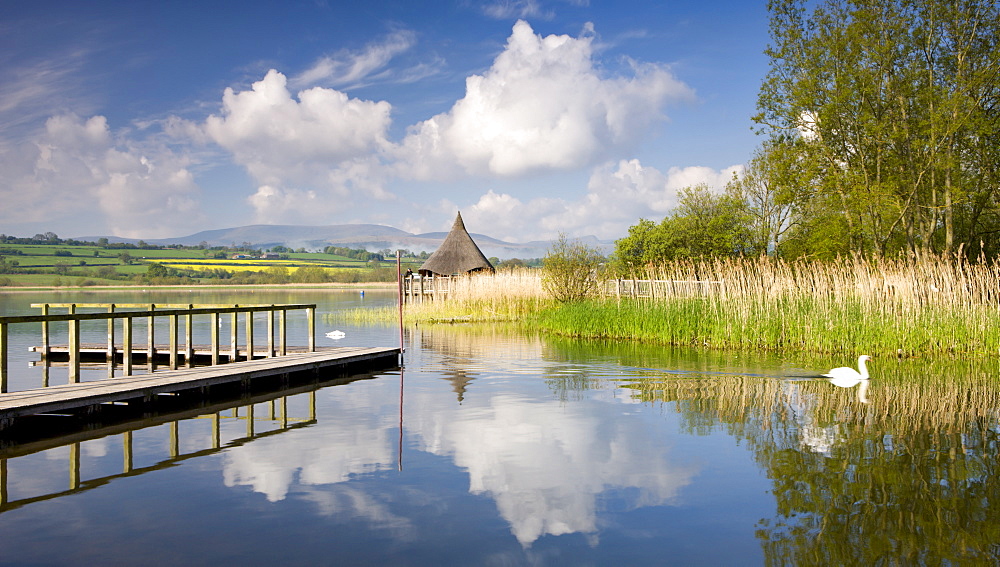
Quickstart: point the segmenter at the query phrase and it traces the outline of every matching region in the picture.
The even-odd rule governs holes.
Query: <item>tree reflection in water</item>
[[[689,422],[692,431],[717,426],[746,442],[773,483],[777,509],[774,517],[760,519],[757,532],[768,564],[793,565],[878,564],[924,564],[980,562],[994,564],[1000,559],[1000,478],[997,468],[1000,399],[990,367],[950,362],[923,366],[923,375],[913,376],[914,363],[902,362],[888,367],[870,382],[866,405],[859,402],[853,390],[837,388],[822,380],[780,380],[756,377],[643,379],[631,385],[645,401],[673,403]]]

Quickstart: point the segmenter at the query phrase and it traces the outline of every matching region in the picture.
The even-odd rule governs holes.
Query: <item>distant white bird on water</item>
[[[829,378],[831,383],[837,386],[844,387],[852,387],[861,382],[869,379],[869,374],[865,363],[871,358],[867,355],[861,355],[858,359],[858,370],[848,367],[844,367],[834,368],[822,376]]]
[[[344,338],[347,334],[342,331],[337,330],[326,333],[327,337],[334,340],[338,340]]]

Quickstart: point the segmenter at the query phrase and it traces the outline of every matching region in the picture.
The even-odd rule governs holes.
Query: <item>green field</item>
[[[263,252],[237,249],[165,248],[125,248],[103,247],[92,244],[75,245],[63,244],[13,244],[0,242],[0,286],[63,286],[179,284],[263,284],[340,282],[345,283],[395,280],[395,259],[369,262],[332,254],[297,252],[282,253],[280,259],[265,259],[261,257],[233,259],[234,253],[263,256]],[[403,259],[403,269],[415,269],[424,261],[412,256]]]

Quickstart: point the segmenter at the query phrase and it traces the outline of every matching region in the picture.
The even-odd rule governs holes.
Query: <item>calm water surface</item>
[[[838,388],[815,376],[850,359],[779,357],[560,340],[480,327],[434,327],[407,329],[405,367],[276,400],[77,442],[68,439],[52,447],[12,447],[5,454],[3,506],[0,510],[0,564],[21,565],[105,563],[160,565],[250,564],[535,565],[665,565],[993,564],[1000,558],[1000,477],[996,472],[998,427],[997,360],[945,362],[874,360],[872,384],[866,390]],[[342,309],[391,304],[393,294],[371,291],[256,292],[252,294],[223,292],[114,294],[114,302],[207,303],[318,303],[318,345],[397,346],[399,332],[393,327],[348,325],[336,316]],[[39,387],[41,373],[27,347],[38,342],[38,329],[25,324],[11,332],[13,390]],[[108,295],[0,294],[2,314],[31,313],[31,302],[108,302]],[[291,341],[305,344],[304,318],[289,322]],[[65,369],[52,368],[50,383],[65,381]],[[101,379],[104,368],[85,369],[85,379]],[[323,336],[335,328],[347,333],[339,342]],[[85,328],[94,341],[103,340],[105,330]]]

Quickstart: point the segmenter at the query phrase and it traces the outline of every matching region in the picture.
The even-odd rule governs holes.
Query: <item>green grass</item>
[[[629,300],[595,300],[565,304],[539,313],[535,321],[541,329],[554,334],[578,337],[639,340],[670,345],[692,345],[732,349],[795,350],[828,353],[858,353],[904,355],[929,354],[997,354],[1000,350],[1000,330],[991,314],[973,307],[964,311],[927,306],[914,310],[874,309],[862,301],[825,302],[806,297],[747,304],[745,300],[728,302],[709,298],[677,298],[667,301]]]

